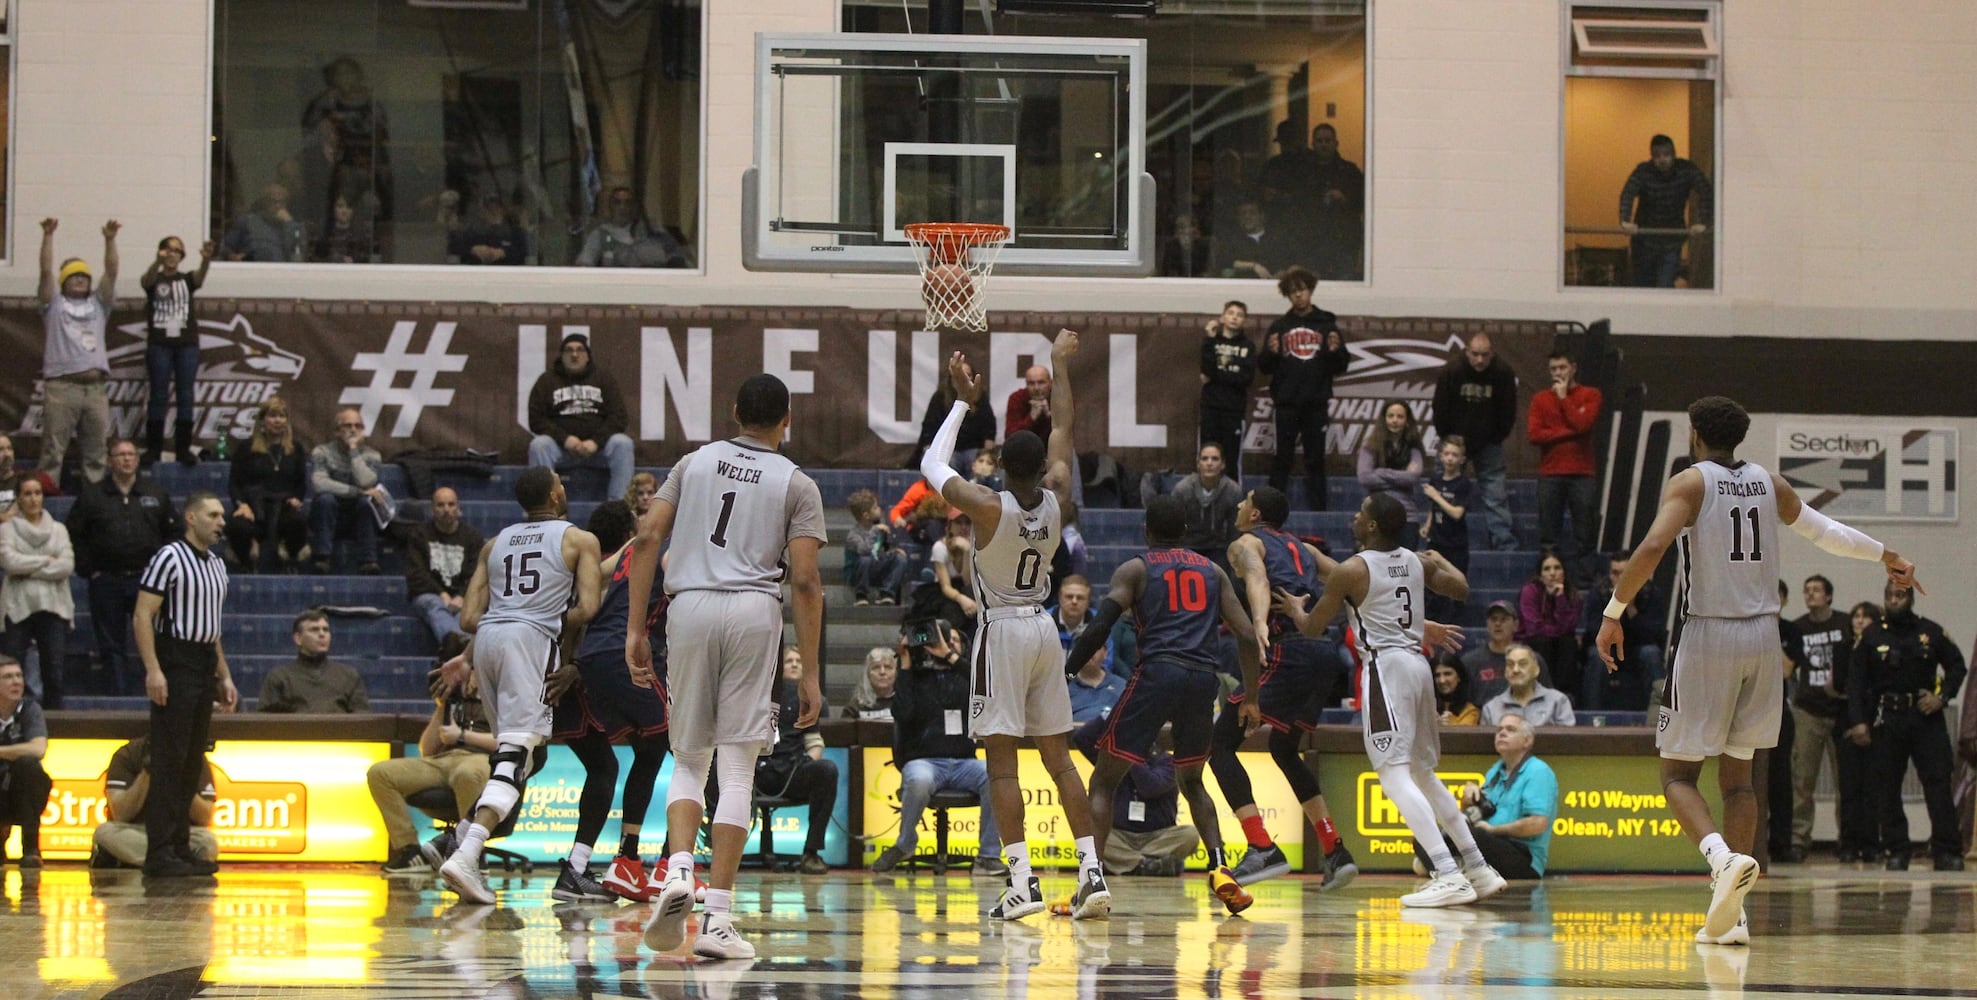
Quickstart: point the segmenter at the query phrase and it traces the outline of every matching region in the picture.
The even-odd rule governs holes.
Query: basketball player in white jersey
[[[958,351],[950,358],[949,371],[957,400],[924,456],[920,468],[931,485],[973,521],[975,591],[980,604],[978,628],[971,657],[970,735],[985,744],[991,797],[1010,872],[1009,885],[988,916],[1011,921],[1042,910],[1045,904],[1025,840],[1024,803],[1018,777],[1017,742],[1031,736],[1053,780],[1079,855],[1080,881],[1068,907],[1074,919],[1106,919],[1112,902],[1095,845],[1086,789],[1070,758],[1068,735],[1073,727],[1061,640],[1043,605],[1049,594],[1049,568],[1063,531],[1060,510],[1070,499],[1074,409],[1068,362],[1078,347],[1078,333],[1061,329],[1053,344],[1052,428],[1047,448],[1031,431],[1018,431],[1004,443],[1002,456],[1008,489],[998,492],[960,478],[949,465],[963,419],[984,394],[982,384]]]
[[[1462,600],[1469,594],[1465,576],[1438,553],[1418,555],[1402,545],[1408,512],[1392,494],[1378,493],[1367,496],[1351,525],[1362,550],[1337,564],[1314,611],[1306,611],[1303,598],[1279,589],[1274,603],[1308,636],[1320,635],[1342,608],[1349,607],[1360,654],[1366,666],[1363,718],[1365,748],[1386,795],[1394,804],[1432,864],[1431,879],[1419,889],[1400,898],[1403,907],[1441,907],[1475,902],[1501,891],[1506,883],[1480,852],[1459,803],[1434,771],[1439,761],[1439,733],[1432,670],[1423,652],[1427,592]]]
[[[1683,616],[1659,710],[1657,735],[1663,788],[1671,811],[1711,865],[1712,901],[1696,940],[1706,944],[1749,944],[1741,902],[1758,876],[1758,864],[1750,854],[1756,838],[1757,808],[1751,782],[1753,753],[1777,744],[1784,698],[1778,656],[1777,527],[1781,522],[1832,555],[1882,562],[1892,583],[1916,589],[1913,564],[1877,541],[1806,506],[1789,484],[1760,466],[1734,457],[1749,428],[1750,416],[1732,399],[1711,395],[1689,405],[1691,466],[1667,481],[1655,520],[1617,584],[1597,637],[1597,647],[1610,672],[1618,668],[1624,610],[1655,570],[1666,550],[1679,536],[1682,554]],[[1716,758],[1724,814],[1720,833],[1696,784],[1705,759]]]
[[[681,945],[694,903],[693,840],[701,822],[710,767],[719,777],[719,798],[711,829],[713,854],[702,924],[692,950],[708,958],[752,959],[756,949],[732,925],[733,887],[752,816],[756,757],[776,736],[783,583],[790,584],[801,663],[799,728],[816,724],[822,703],[818,670],[824,593],[816,556],[826,537],[822,503],[816,483],[778,450],[791,422],[788,387],[773,375],[759,373],[742,382],[732,412],[741,434],[700,448],[676,463],[639,524],[629,581],[630,607],[646,607],[662,544],[672,538],[664,586],[672,598],[667,618],[671,739],[675,765],[667,796],[668,869],[644,941],[654,950],[669,951]],[[650,685],[652,655],[643,616],[633,615],[627,626],[626,659],[635,681]]]
[[[491,774],[452,854],[438,869],[446,884],[466,900],[492,904],[496,898],[479,866],[486,837],[514,813],[523,799],[534,750],[546,744],[552,732],[552,708],[545,698],[545,680],[560,664],[560,636],[587,623],[597,610],[601,588],[600,555],[597,537],[565,521],[567,502],[561,479],[548,467],[532,467],[520,475],[514,494],[526,517],[497,533],[482,548],[464,600],[460,627],[474,636],[468,652],[497,745],[491,757]]]

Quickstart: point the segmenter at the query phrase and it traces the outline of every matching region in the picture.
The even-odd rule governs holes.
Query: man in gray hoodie
[[[311,484],[314,494],[310,502],[311,539],[310,546],[316,570],[320,575],[332,572],[336,539],[341,529],[347,529],[356,550],[359,574],[378,574],[378,526],[371,503],[387,497],[379,483],[380,453],[366,442],[364,416],[355,406],[338,410],[335,434],[330,440],[314,448],[311,455]]]

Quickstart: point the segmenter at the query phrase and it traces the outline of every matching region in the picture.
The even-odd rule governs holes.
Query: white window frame
[[[1720,0],[1617,0],[1607,3],[1567,0],[1561,4],[1561,57],[1564,76],[1703,79],[1721,81],[1722,9]],[[1706,34],[1706,50],[1686,52],[1616,46],[1590,51],[1582,24],[1649,27],[1668,23],[1670,30],[1692,26]],[[1701,21],[1683,22],[1632,21],[1614,17],[1574,17],[1577,7],[1623,7],[1641,10],[1676,10],[1699,11],[1706,15]],[[1593,57],[1659,59],[1669,62],[1664,66],[1602,66],[1574,64],[1575,51]]]
[[[0,264],[10,263],[17,258],[12,254],[15,216],[17,212],[17,199],[16,195],[19,151],[15,141],[18,118],[19,84],[17,48],[12,31],[19,25],[17,0],[0,0],[0,7],[4,7],[6,23],[0,34],[0,46],[4,46],[7,71],[7,127],[0,139],[6,144],[0,151],[0,160],[6,163],[5,189],[6,207],[4,214],[5,236],[0,238]]]
[[[1685,301],[1697,296],[1722,296],[1726,290],[1724,268],[1725,220],[1722,178],[1728,160],[1724,145],[1724,86],[1721,66],[1723,0],[1563,0],[1560,6],[1559,154],[1557,164],[1555,231],[1559,239],[1554,271],[1559,292],[1569,295],[1637,295],[1656,302]],[[1566,170],[1565,163],[1567,112],[1564,79],[1572,77],[1709,80],[1713,82],[1713,143],[1715,154],[1710,179],[1716,197],[1710,232],[1715,248],[1712,286],[1707,289],[1644,289],[1627,287],[1572,285],[1565,281]],[[1668,66],[1581,66],[1574,63],[1575,46],[1579,39],[1574,7],[1624,7],[1642,10],[1699,10],[1708,14],[1703,23],[1711,26],[1712,53],[1705,57],[1662,52],[1648,58],[1667,58]],[[1619,56],[1611,51],[1597,55]]]

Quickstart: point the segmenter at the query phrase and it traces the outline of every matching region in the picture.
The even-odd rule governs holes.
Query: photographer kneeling
[[[1521,715],[1505,714],[1497,725],[1494,743],[1500,759],[1490,767],[1480,788],[1472,783],[1465,786],[1460,797],[1477,844],[1487,862],[1507,880],[1541,880],[1546,870],[1553,822],[1558,813],[1560,797],[1557,779],[1549,765],[1532,754],[1536,733]],[[1417,872],[1425,863],[1425,854],[1417,842],[1415,850]]]
[[[999,876],[1007,874],[990,802],[987,770],[966,730],[970,682],[964,641],[958,631],[940,618],[910,620],[902,625],[898,672],[891,707],[894,729],[894,764],[902,773],[900,828],[897,841],[883,851],[873,863],[873,872],[888,872],[915,853],[922,814],[936,791],[962,791],[975,793],[981,800],[980,842],[972,870],[974,875]]]

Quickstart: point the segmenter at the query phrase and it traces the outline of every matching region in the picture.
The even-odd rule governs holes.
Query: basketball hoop
[[[1000,250],[1010,238],[1010,228],[1004,225],[975,223],[913,223],[902,227],[911,241],[923,280],[922,295],[926,310],[926,324],[929,329],[960,329],[984,333],[987,329],[984,289]]]

